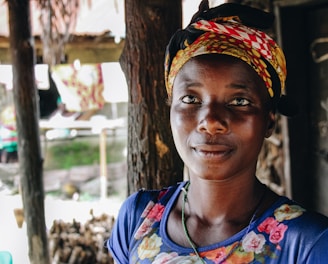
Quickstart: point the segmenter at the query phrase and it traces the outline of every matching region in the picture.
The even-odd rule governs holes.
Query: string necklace
[[[188,181],[185,187],[180,188],[183,192],[181,214],[181,219],[183,229],[185,236],[197,257],[201,262],[206,264],[206,261],[202,258],[200,256],[198,252],[197,248],[195,244],[191,238],[187,228],[185,217],[185,205],[188,199],[187,198],[189,188],[190,184],[190,181]],[[228,259],[230,256],[237,248],[240,244],[244,237],[249,233],[250,229],[252,223],[255,219],[266,194],[267,189],[266,187],[258,203],[255,208],[255,211],[251,218],[244,235],[241,240],[237,243],[235,245],[230,251],[220,262],[221,263]]]

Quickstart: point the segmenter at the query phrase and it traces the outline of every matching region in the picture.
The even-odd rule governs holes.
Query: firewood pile
[[[105,246],[105,241],[109,238],[114,222],[114,217],[104,214],[98,217],[94,216],[91,209],[91,219],[84,224],[73,220],[73,222],[65,222],[61,220],[55,220],[50,230],[48,235],[50,254],[52,260],[52,264],[110,264],[115,263],[108,252],[108,250]]]

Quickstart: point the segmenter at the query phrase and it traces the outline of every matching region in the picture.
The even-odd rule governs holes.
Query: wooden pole
[[[292,188],[291,173],[290,152],[289,136],[288,123],[287,117],[281,116],[281,125],[283,140],[284,165],[283,172],[284,172],[283,179],[284,181],[285,195],[289,197],[289,198],[293,198],[292,195]],[[276,28],[275,28],[277,36],[277,41],[280,46],[283,47],[282,39],[280,10],[278,6],[279,5],[275,5],[273,10],[276,17]]]
[[[31,34],[30,13],[29,0],[8,0],[10,37],[10,43],[12,59],[13,73],[13,84],[14,104],[16,112],[16,121],[18,136],[18,156],[20,168],[20,180],[23,204],[27,230],[30,264],[50,264],[44,213],[44,201],[43,178],[42,161],[40,144],[38,120],[39,114],[36,85],[34,71],[35,60],[33,39]]]
[[[106,148],[107,136],[107,132],[106,128],[102,128],[100,132],[100,140],[99,144],[100,152],[100,198],[102,199],[106,199],[107,197],[107,163]]]

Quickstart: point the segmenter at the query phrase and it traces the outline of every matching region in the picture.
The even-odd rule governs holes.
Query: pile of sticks
[[[48,234],[50,254],[52,260],[52,264],[91,264],[89,263],[98,264],[110,264],[114,263],[112,258],[108,252],[108,250],[105,246],[105,242],[109,238],[114,222],[114,217],[103,214],[96,218],[91,211],[91,219],[84,224],[82,224],[74,220],[70,223],[59,220],[55,220]]]

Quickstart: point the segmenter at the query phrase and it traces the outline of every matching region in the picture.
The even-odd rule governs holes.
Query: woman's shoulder
[[[328,217],[315,211],[307,209],[295,201],[287,198],[286,198],[281,200],[283,201],[274,211],[274,215],[281,227],[284,227],[285,237],[286,235],[285,246],[289,252],[293,252],[298,255],[299,263],[321,263],[322,259],[327,259],[328,255],[326,248],[328,244]]]
[[[299,203],[287,197],[281,196],[277,201],[271,208],[271,215],[278,223],[282,223],[289,226],[287,227],[292,231],[297,232],[303,235],[316,236],[322,233],[328,233],[328,217],[318,212],[311,210],[307,209]]]
[[[182,187],[183,183],[176,183],[178,184],[167,187],[164,187],[160,189],[150,190],[145,189],[141,189],[134,193],[129,196],[124,202],[122,206],[122,207],[131,212],[131,210],[135,211],[135,213],[140,214],[141,214],[144,209],[151,203],[154,204],[159,203],[163,205],[166,205],[170,199],[177,189],[179,189]]]

